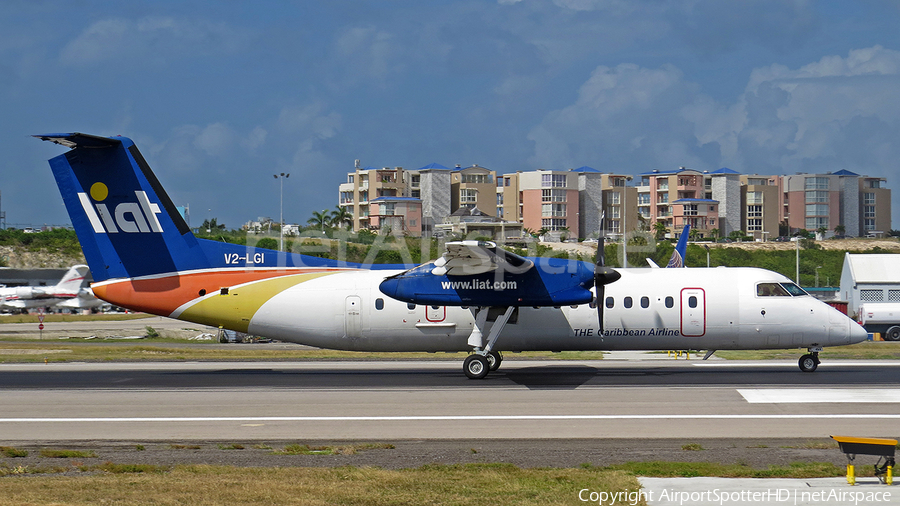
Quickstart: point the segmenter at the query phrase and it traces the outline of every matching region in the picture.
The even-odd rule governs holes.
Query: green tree
[[[664,239],[666,234],[668,233],[668,229],[664,223],[658,220],[653,226],[654,231],[656,240],[660,240]]]
[[[213,218],[205,220],[204,221],[200,228],[202,232],[203,231],[213,232],[225,230],[226,226],[223,224],[217,224],[217,218],[213,217]]]
[[[846,229],[844,225],[840,224],[836,226],[835,225],[834,231],[836,235],[840,235],[841,236],[845,235]]]
[[[279,244],[277,240],[273,238],[266,237],[261,239],[256,243],[256,247],[259,248],[274,250],[279,250]]]
[[[331,225],[337,228],[346,227],[347,230],[351,229],[353,216],[346,207],[340,206],[336,206],[335,210],[331,212]]]
[[[312,216],[308,221],[308,223],[317,227],[322,231],[324,231],[325,227],[330,224],[330,217],[331,213],[327,210],[320,211],[313,211]]]

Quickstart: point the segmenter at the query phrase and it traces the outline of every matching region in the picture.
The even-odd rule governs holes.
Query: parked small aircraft
[[[86,276],[88,272],[88,265],[77,265],[70,268],[56,286],[25,286],[0,288],[0,297],[3,307],[21,310],[42,307],[50,307],[76,299],[83,288],[86,288]]]
[[[135,144],[128,138],[66,133],[35,136],[72,149],[49,161],[95,281],[91,288],[98,297],[122,307],[281,340],[334,349],[380,351],[474,351],[464,362],[464,373],[471,378],[483,378],[502,363],[501,351],[552,350],[631,350],[808,348],[799,362],[802,371],[815,371],[821,348],[864,341],[867,332],[843,314],[808,295],[785,276],[758,268],[614,269],[604,265],[602,240],[598,242],[598,265],[562,259],[518,256],[490,242],[466,241],[447,243],[447,250],[439,259],[418,266],[366,265],[198,239],[190,231]]]

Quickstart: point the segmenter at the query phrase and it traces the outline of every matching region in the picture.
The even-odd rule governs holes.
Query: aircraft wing
[[[463,241],[447,243],[447,250],[439,259],[386,278],[380,285],[381,292],[390,297],[410,303],[426,305],[499,306],[554,306],[583,304],[591,301],[594,295],[590,290],[594,283],[594,266],[585,262],[553,258],[531,259],[506,251],[492,242]]]
[[[526,258],[517,255],[498,247],[496,243],[484,241],[459,241],[446,243],[447,250],[442,256],[434,262],[435,268],[432,273],[436,275],[460,276],[480,274],[495,271],[499,268],[522,273],[534,267],[534,263]]]

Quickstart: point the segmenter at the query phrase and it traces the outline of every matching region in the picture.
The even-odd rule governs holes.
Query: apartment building
[[[370,201],[369,228],[388,235],[408,235],[417,237],[422,235],[422,202],[419,198],[407,197],[379,197]]]
[[[785,202],[787,207],[786,217],[792,230],[803,229],[814,231],[822,229],[834,233],[835,227],[843,226],[843,235],[854,237],[859,236],[876,236],[886,234],[890,229],[891,198],[890,190],[885,187],[886,179],[861,176],[848,170],[843,170],[832,173],[818,174],[798,174],[784,177]]]
[[[379,169],[372,167],[361,168],[357,159],[354,171],[347,174],[347,181],[339,186],[339,205],[347,209],[352,216],[352,223],[353,231],[368,229],[372,226],[370,204],[371,200],[382,197],[395,197],[408,196],[407,172],[401,167]]]
[[[666,236],[673,238],[679,234],[685,223],[697,223],[697,226],[692,225],[699,237],[706,237],[712,234],[713,229],[719,229],[719,223],[710,223],[708,216],[715,215],[717,220],[721,218],[718,200],[714,198],[713,183],[720,181],[725,184],[730,179],[735,179],[730,172],[717,172],[715,176],[680,166],[678,170],[667,172],[656,170],[640,174],[640,183],[637,188],[638,214],[651,223],[651,227],[657,223],[663,223],[667,230]],[[700,220],[695,212],[700,210],[694,206],[704,206],[704,219]]]
[[[496,187],[495,183],[496,171],[476,165],[464,168],[458,166],[451,173],[450,189],[451,205],[451,213],[462,207],[470,208],[475,207],[487,214],[493,215],[496,211]]]
[[[578,219],[579,205],[578,174],[574,172],[564,171],[537,170],[517,173],[521,208],[522,224],[527,229],[536,231],[546,229],[558,237],[561,232],[567,232],[568,237],[580,237],[580,232]]]
[[[570,170],[578,175],[579,203],[579,229],[584,237],[597,237],[600,230],[600,218],[605,215],[604,231],[607,237],[619,238],[624,234],[640,229],[641,222],[638,216],[638,189],[626,184],[634,178],[630,175],[605,173],[587,166]]]
[[[861,235],[872,236],[885,236],[891,229],[891,190],[886,187],[886,178],[880,178],[861,176],[859,180],[859,191],[860,197],[859,201],[861,220]]]
[[[785,212],[782,183],[782,177],[773,175],[754,175],[740,175],[742,210],[743,208],[741,230],[756,240],[764,241],[776,238],[781,235],[780,225],[784,218]]]
[[[410,197],[417,197],[421,199],[422,205],[422,233],[430,237],[434,233],[436,225],[444,222],[451,214],[451,177],[452,169],[436,163],[432,163],[428,165],[411,172],[410,177]]]

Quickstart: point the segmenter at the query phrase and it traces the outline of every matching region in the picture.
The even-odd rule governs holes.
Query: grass
[[[66,342],[37,341],[33,342],[0,342],[0,363],[81,362],[102,362],[107,361],[124,362],[167,361],[235,361],[256,360],[261,361],[312,360],[456,360],[461,362],[469,353],[382,353],[300,348],[294,349],[270,349],[265,344],[253,345],[236,345],[232,348],[206,347],[201,343],[188,347],[171,347],[162,343],[157,345],[144,340],[140,344],[124,343],[98,345],[70,340]],[[601,360],[603,353],[599,351],[580,352],[528,352],[504,354],[504,359]],[[188,341],[171,339],[166,342],[186,342]],[[28,350],[47,350],[44,354]]]
[[[366,444],[331,446],[317,446],[311,447],[304,444],[296,444],[288,445],[280,450],[274,450],[272,453],[276,455],[353,455],[361,451],[377,449],[393,449],[395,445],[383,443],[368,443]]]
[[[159,466],[147,464],[120,464],[109,462],[97,465],[76,465],[60,468],[32,468],[0,464],[0,476],[30,475],[29,479],[3,479],[0,506],[24,504],[59,504],[82,505],[95,504],[104,497],[109,503],[139,505],[172,504],[217,504],[392,505],[444,504],[483,505],[487,496],[492,504],[539,505],[576,504],[578,491],[584,489],[609,492],[636,491],[641,488],[635,476],[662,477],[715,476],[741,478],[807,478],[844,476],[845,468],[829,463],[801,463],[757,469],[740,464],[692,463],[655,461],[629,463],[605,467],[595,467],[589,464],[567,469],[547,468],[522,469],[509,464],[428,465],[413,469],[390,470],[352,467],[324,468],[249,468],[202,465]],[[860,476],[870,471],[859,466]]]
[[[156,317],[146,313],[111,313],[109,314],[77,315],[69,314],[44,314],[44,323],[65,322],[102,321],[121,321]],[[0,323],[39,323],[39,314],[23,314],[21,315],[7,315],[0,317]]]
[[[621,470],[637,476],[658,477],[697,477],[756,478],[793,478],[800,479],[843,476],[847,470],[843,467],[826,462],[808,462],[793,463],[787,466],[772,465],[764,469],[759,469],[739,464],[724,464],[705,462],[695,462],[687,463],[681,462],[651,461],[649,462],[634,462],[606,467],[605,470]],[[865,466],[858,466],[858,477],[868,470],[861,469]]]
[[[40,457],[51,458],[96,458],[97,456],[95,452],[91,451],[69,450],[61,449],[42,449],[39,453]]]
[[[698,443],[689,443],[687,444],[682,445],[682,450],[687,451],[701,451],[705,449]]]
[[[0,454],[8,458],[23,458],[28,456],[29,452],[26,450],[22,450],[12,447],[0,446]]]
[[[78,505],[97,504],[99,498],[106,498],[109,503],[138,505],[181,504],[204,505],[225,504],[275,505],[280,504],[329,505],[410,505],[431,504],[482,505],[487,497],[491,504],[542,505],[576,504],[578,491],[585,488],[595,491],[639,490],[638,480],[626,472],[589,469],[522,469],[506,464],[483,465],[433,466],[395,471],[370,468],[265,468],[249,470],[241,468],[201,465],[177,466],[169,470],[135,467],[133,472],[118,466],[85,468],[107,472],[76,476],[33,476],[27,480],[4,480],[0,505],[37,504],[59,504]]]
[[[852,345],[826,348],[819,355],[822,360],[833,359],[900,359],[900,342],[867,341]],[[768,350],[721,350],[716,352],[717,357],[730,360],[760,360],[783,359],[797,360],[806,350],[794,349]]]

